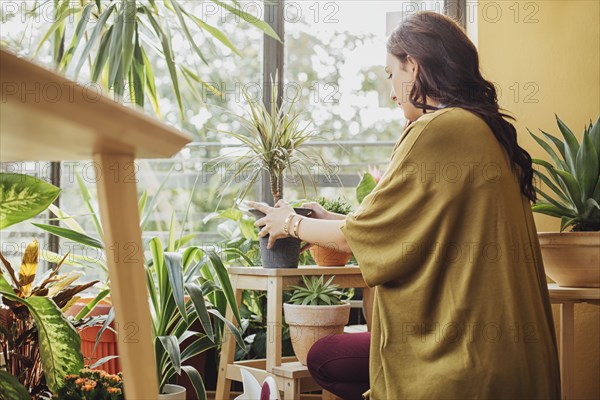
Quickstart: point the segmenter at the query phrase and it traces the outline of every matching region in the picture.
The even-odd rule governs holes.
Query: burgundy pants
[[[369,360],[370,332],[358,333],[332,335],[324,338],[315,343],[309,352],[307,358],[307,366],[313,378],[322,388],[345,400],[362,400],[362,394],[369,389]]]

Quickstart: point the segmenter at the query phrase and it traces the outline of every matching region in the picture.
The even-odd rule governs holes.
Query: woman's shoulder
[[[466,109],[458,107],[446,107],[430,113],[425,114],[408,126],[416,129],[420,129],[424,130],[428,128],[434,128],[438,129],[443,128],[449,129],[458,128],[463,131],[467,126],[470,130],[479,128],[480,129],[490,129],[486,122],[481,117],[475,113]]]

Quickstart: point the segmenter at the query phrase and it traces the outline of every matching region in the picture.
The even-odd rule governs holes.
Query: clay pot
[[[117,335],[111,330],[107,328],[102,334],[95,352],[93,351],[97,335],[102,326],[93,326],[84,329],[79,332],[81,340],[81,349],[87,364],[92,364],[105,357],[114,355],[118,355],[117,342]],[[109,296],[99,302],[90,313],[88,316],[92,316],[107,315],[112,307]],[[119,358],[113,358],[96,368],[107,372],[110,374],[116,374],[122,371],[119,360]],[[74,316],[94,298],[82,298],[67,310],[66,315]],[[115,329],[114,321],[109,327]]]
[[[306,366],[306,358],[311,347],[319,340],[328,336],[343,333],[344,327],[349,322],[350,310],[350,303],[345,303],[340,305],[326,306],[295,305],[289,304],[284,304],[284,311],[285,319],[290,328],[290,337],[295,354],[301,364]]]
[[[186,400],[186,389],[182,386],[170,384],[165,384],[163,388],[162,394],[159,394],[158,397],[159,400]]]
[[[315,245],[309,249],[311,255],[315,261],[318,266],[345,266],[353,254],[350,253],[346,253],[338,251],[335,247],[331,246],[321,246]]]
[[[600,287],[600,232],[567,232],[563,233],[553,232],[542,232],[538,234],[546,274],[560,286],[577,287]]]

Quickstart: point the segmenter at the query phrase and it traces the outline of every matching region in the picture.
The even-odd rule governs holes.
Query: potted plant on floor
[[[310,278],[302,276],[304,286],[290,285],[290,288],[295,289],[289,302],[284,305],[284,313],[285,319],[290,328],[291,341],[296,355],[301,364],[306,365],[306,359],[309,351],[313,344],[326,336],[343,333],[344,326],[349,322],[350,305],[348,296],[340,290],[338,285],[332,283],[334,275],[326,283],[323,276]]]
[[[353,254],[339,251],[334,244],[322,243],[310,247],[310,253],[318,266],[345,266]],[[347,215],[352,210],[352,206],[348,202],[341,198],[329,200],[324,197],[320,197],[316,201],[329,212],[343,215]]]
[[[261,100],[253,100],[246,90],[241,90],[248,105],[249,116],[234,116],[240,121],[243,132],[220,131],[240,141],[245,148],[245,153],[234,160],[231,168],[232,172],[220,195],[234,182],[243,181],[235,199],[239,203],[260,178],[263,171],[267,171],[269,176],[271,192],[275,203],[283,197],[283,178],[300,182],[306,196],[306,175],[316,192],[314,172],[317,168],[329,178],[328,166],[321,156],[305,148],[308,141],[316,137],[315,132],[309,129],[310,123],[303,123],[300,118],[301,113],[295,107],[297,97],[281,106],[277,106],[277,84],[271,83],[271,106],[269,110]],[[268,236],[260,237],[262,266],[266,268],[297,268],[301,244],[299,239],[290,237],[277,240],[272,249],[267,249]],[[310,214],[311,210],[296,208],[296,212],[306,216]],[[256,210],[248,210],[259,219],[265,214]],[[217,163],[231,161],[223,156],[213,160]]]
[[[580,143],[571,130],[556,116],[557,123],[562,136],[562,140],[541,130],[545,140],[529,132],[541,147],[548,153],[552,162],[534,159],[533,163],[542,167],[543,171],[534,171],[536,177],[548,187],[552,195],[536,186],[536,192],[541,197],[531,209],[536,212],[560,218],[561,222],[560,232],[544,232],[538,233],[545,269],[548,276],[560,286],[591,287],[600,287],[600,200],[600,118],[593,124],[585,127]]]
[[[239,327],[241,323],[239,312],[227,271],[220,258],[215,252],[195,246],[179,249],[177,244],[181,242],[173,239],[171,234],[165,249],[158,237],[152,238],[149,243],[152,258],[147,264],[146,272],[150,298],[153,331],[160,389],[159,399],[186,399],[185,387],[173,384],[175,376],[185,373],[193,384],[196,398],[207,398],[201,374],[187,362],[194,357],[220,345],[226,324],[239,345],[245,345],[238,329],[223,316],[227,307],[231,307]],[[203,330],[199,332],[191,329],[198,320]],[[185,341],[187,346],[181,346]]]

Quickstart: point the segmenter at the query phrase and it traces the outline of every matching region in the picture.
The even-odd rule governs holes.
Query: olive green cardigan
[[[366,283],[375,289],[370,365],[370,391],[363,395],[372,399],[554,399],[560,397],[560,383],[556,341],[546,281],[534,222],[528,200],[521,194],[518,180],[511,169],[507,155],[487,124],[475,114],[461,108],[446,108],[423,116],[408,126],[393,151],[391,163],[373,192],[365,198],[360,208],[346,217],[342,230],[359,264]]]

